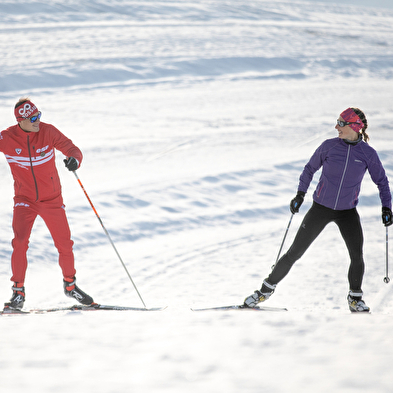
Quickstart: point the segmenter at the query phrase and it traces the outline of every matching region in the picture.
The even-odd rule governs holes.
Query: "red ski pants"
[[[29,240],[32,228],[38,214],[44,221],[49,230],[59,254],[59,262],[64,278],[71,278],[75,276],[73,243],[64,207],[61,196],[52,201],[46,202],[32,202],[15,198],[13,221],[14,238],[12,241],[13,252],[11,257],[12,275],[11,281],[20,283],[24,283],[27,266],[27,258],[26,254],[28,249]]]

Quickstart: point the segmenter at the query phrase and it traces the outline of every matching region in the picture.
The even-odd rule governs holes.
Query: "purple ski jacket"
[[[336,138],[325,140],[315,152],[305,167],[300,177],[298,190],[306,193],[311,182],[314,174],[322,165],[322,172],[316,189],[313,195],[313,200],[317,203],[329,208],[336,210],[348,210],[356,207],[358,203],[358,198],[362,180],[366,171],[370,173],[371,178],[378,188],[381,201],[383,207],[391,208],[391,194],[388,180],[381,162],[375,150],[362,140],[353,144],[336,137]]]

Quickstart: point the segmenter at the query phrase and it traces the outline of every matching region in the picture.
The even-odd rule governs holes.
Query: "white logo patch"
[[[19,114],[22,116],[24,116],[25,113],[31,109],[31,105],[27,103],[22,107],[24,108],[19,109]]]
[[[16,149],[15,150],[18,155],[21,153],[22,149],[18,148]]]
[[[36,106],[34,106],[32,107],[29,103],[25,103],[22,109],[21,107],[18,112],[23,118],[27,118],[28,117],[37,109]]]
[[[24,207],[28,207],[31,205],[24,203],[20,202],[22,203],[17,203],[16,202],[15,207],[23,206]]]
[[[36,150],[37,153],[45,152],[49,147],[49,145],[48,145],[44,147]]]

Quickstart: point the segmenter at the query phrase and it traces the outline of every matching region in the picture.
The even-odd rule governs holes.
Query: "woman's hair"
[[[363,140],[368,143],[369,137],[367,133],[366,134],[366,130],[368,127],[368,123],[365,115],[364,112],[357,108],[352,107],[351,109],[358,115],[362,122],[363,122],[364,126],[361,131],[362,137],[363,135]]]

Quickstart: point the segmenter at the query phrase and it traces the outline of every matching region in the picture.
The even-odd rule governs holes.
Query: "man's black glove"
[[[386,207],[382,207],[382,221],[383,223],[386,227],[392,225],[393,221],[392,220],[392,212],[390,208]]]
[[[77,160],[73,157],[69,157],[69,158],[63,160],[67,169],[70,171],[74,171],[78,169],[79,164]]]
[[[290,211],[294,214],[300,211],[299,210],[299,209],[302,204],[304,200],[305,193],[301,191],[298,191],[296,196],[295,197],[290,203]]]

